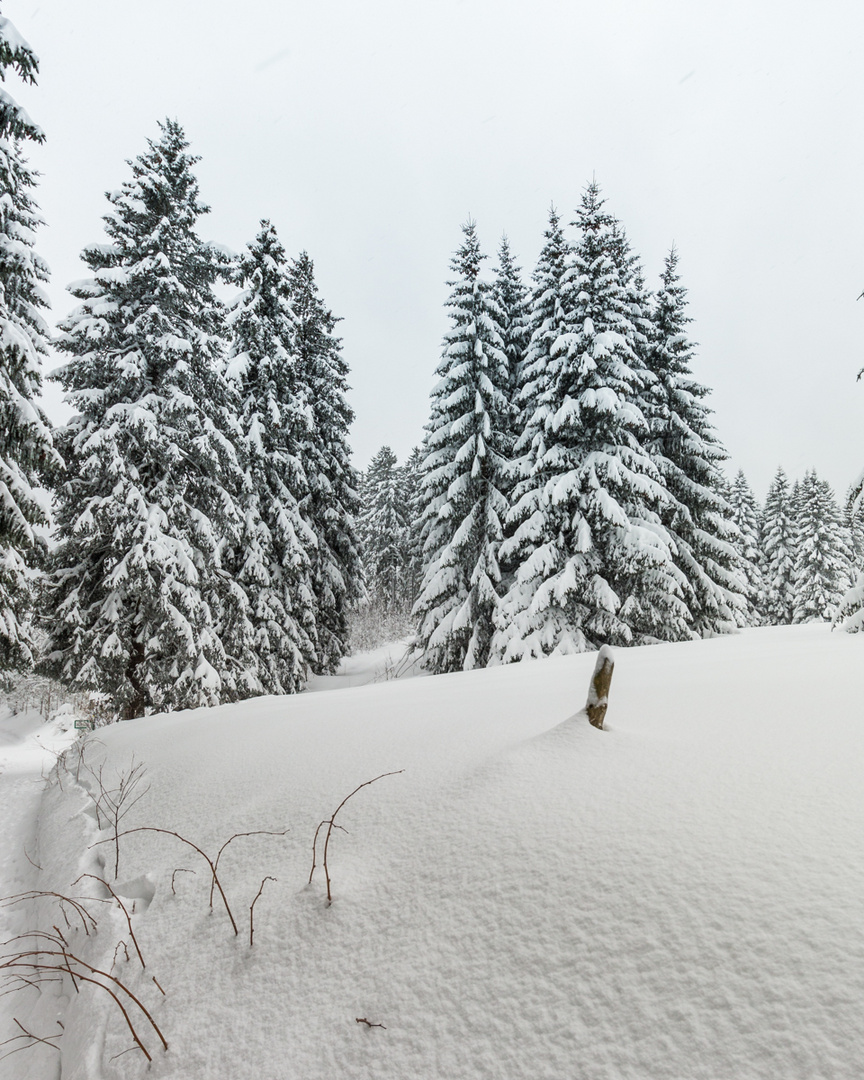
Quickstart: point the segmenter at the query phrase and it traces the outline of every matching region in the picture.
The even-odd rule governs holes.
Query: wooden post
[[[608,705],[608,697],[614,666],[613,652],[609,646],[603,645],[599,651],[593,675],[591,680],[586,708],[589,722],[598,729],[603,729],[604,720]]]

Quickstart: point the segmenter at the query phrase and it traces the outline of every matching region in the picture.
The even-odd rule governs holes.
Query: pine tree
[[[423,465],[423,450],[419,446],[414,448],[400,471],[400,483],[406,520],[406,535],[405,544],[406,566],[403,578],[402,597],[405,608],[410,611],[418,597],[423,571],[422,503]]]
[[[659,474],[641,440],[647,437],[647,423],[638,405],[649,379],[632,344],[638,334],[630,318],[629,299],[620,264],[620,231],[604,209],[598,186],[592,182],[584,193],[577,221],[581,235],[562,280],[560,308],[566,323],[548,349],[548,362],[536,374],[536,389],[526,395],[536,402],[529,424],[533,466],[517,490],[516,519],[520,521],[508,552],[520,552],[521,564],[501,617],[515,628],[502,652],[505,660],[528,654],[579,651],[605,643],[622,644],[686,636],[687,609],[682,600],[680,574],[672,563],[669,538],[657,513],[667,499]]]
[[[794,622],[829,621],[835,617],[851,582],[851,546],[849,537],[833,492],[829,484],[817,477],[815,470],[810,470],[805,476],[800,488],[799,503],[796,526],[795,593]]]
[[[236,402],[224,377],[224,313],[211,288],[223,273],[224,261],[194,230],[204,212],[185,135],[176,120],[161,124],[161,137],[131,164],[132,178],[107,196],[112,208],[104,219],[109,243],[89,246],[82,255],[93,276],[70,289],[82,303],[62,324],[58,347],[70,357],[57,376],[77,412],[61,435],[68,476],[58,492],[59,543],[55,552],[47,606],[53,617],[48,670],[73,686],[109,694],[124,719],[152,711],[208,704],[258,691],[245,594],[222,564],[223,554],[239,541],[240,512],[235,499],[243,481],[236,453]]]
[[[48,329],[40,311],[49,305],[41,285],[48,280],[48,267],[34,250],[35,232],[41,223],[32,194],[36,176],[22,154],[25,142],[44,142],[44,135],[12,97],[3,90],[0,94],[0,336],[0,688],[7,686],[10,674],[30,669],[33,659],[31,622],[35,568],[43,559],[45,544],[40,530],[49,527],[49,497],[42,485],[45,473],[62,465],[54,448],[49,424],[38,402],[41,384],[41,363],[48,350]],[[33,83],[38,72],[38,59],[7,18],[0,17],[0,80],[12,68],[26,83]]]
[[[497,320],[507,367],[507,395],[511,408],[501,422],[510,422],[504,433],[508,459],[511,455],[519,430],[519,410],[517,399],[520,388],[519,377],[529,340],[528,317],[528,290],[522,281],[521,269],[516,263],[505,234],[499,247],[496,273],[492,286],[492,296],[497,306]]]
[[[361,595],[362,574],[357,543],[355,518],[358,508],[358,477],[351,463],[347,435],[354,415],[346,400],[348,367],[341,352],[341,340],[333,334],[337,320],[320,298],[314,276],[314,265],[305,251],[289,265],[290,298],[294,313],[295,345],[299,378],[308,396],[310,421],[308,434],[300,452],[308,483],[308,493],[301,502],[300,509],[316,540],[311,556],[317,644],[316,673],[333,673],[348,649],[348,616],[350,602]]]
[[[732,509],[731,518],[738,531],[735,544],[746,583],[749,612],[746,624],[753,626],[762,625],[765,588],[761,570],[761,511],[743,472],[739,469],[728,493],[728,500]]]
[[[389,446],[384,446],[373,458],[361,481],[360,511],[357,522],[363,560],[365,579],[371,602],[388,612],[395,613],[403,607],[403,583],[408,563],[408,524],[403,475],[397,464],[396,456]]]
[[[238,390],[246,472],[242,500],[243,528],[236,554],[236,576],[248,596],[260,679],[265,692],[277,694],[300,691],[316,661],[315,601],[311,577],[316,538],[300,509],[300,502],[310,495],[302,455],[311,436],[309,390],[302,380],[295,344],[294,316],[286,253],[271,222],[262,220],[259,233],[238,263],[235,279],[246,290],[232,303],[229,324],[233,333],[228,373]]]
[[[846,503],[846,523],[849,530],[852,553],[852,561],[851,586],[843,596],[835,614],[834,625],[842,628],[849,632],[858,632],[864,630],[864,474],[848,492]]]
[[[763,517],[761,535],[761,565],[764,588],[764,612],[766,620],[773,624],[790,624],[793,620],[795,605],[795,508],[793,502],[793,493],[787,476],[781,466],[777,472],[768,490]]]
[[[647,365],[654,377],[647,406],[651,434],[648,446],[670,496],[662,519],[674,543],[674,562],[685,578],[684,596],[689,612],[689,626],[698,637],[727,632],[743,622],[747,608],[739,561],[734,546],[736,531],[729,521],[732,511],[723,493],[723,479],[720,466],[727,456],[712,427],[706,399],[709,391],[691,377],[693,346],[687,335],[686,292],[677,273],[678,256],[674,246],[668,255],[648,328]]]
[[[528,342],[523,362],[517,369],[515,395],[517,433],[505,485],[510,489],[510,507],[505,524],[505,539],[498,554],[508,587],[500,607],[492,648],[493,658],[508,661],[528,656],[540,656],[554,648],[556,633],[549,625],[547,612],[537,620],[531,606],[543,579],[543,562],[532,559],[533,553],[544,546],[546,522],[544,492],[547,476],[545,410],[540,406],[539,397],[546,390],[553,349],[568,327],[564,304],[564,279],[571,251],[560,224],[560,217],[553,205],[550,209],[543,245],[532,278],[526,326]]]
[[[438,673],[486,666],[500,581],[498,551],[502,537],[502,522],[509,506],[501,490],[505,484],[509,413],[507,360],[502,350],[498,307],[490,287],[480,276],[482,259],[474,221],[463,226],[463,241],[450,264],[454,275],[448,302],[453,325],[445,336],[443,358],[437,370],[440,380],[433,391],[431,417],[426,429],[423,495],[424,577],[415,611],[419,621],[418,636],[428,667]]]

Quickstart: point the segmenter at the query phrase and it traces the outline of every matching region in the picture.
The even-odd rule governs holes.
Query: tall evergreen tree
[[[793,492],[782,466],[777,472],[768,490],[763,517],[761,536],[762,577],[764,585],[764,612],[767,622],[774,624],[788,624],[793,621],[795,605],[795,532],[796,514],[793,502]]]
[[[846,522],[849,530],[852,553],[852,561],[851,586],[843,596],[835,614],[834,623],[849,632],[858,632],[864,630],[864,474],[847,494],[846,511]]]
[[[760,548],[761,538],[761,510],[742,470],[739,470],[729,490],[728,499],[732,510],[731,519],[738,531],[735,545],[746,582],[749,612],[747,625],[761,625],[763,621],[763,609],[765,594],[764,582],[762,577]]]
[[[533,600],[543,582],[543,561],[530,558],[544,544],[546,523],[544,490],[550,471],[546,456],[545,410],[540,406],[540,396],[546,390],[554,348],[568,328],[565,306],[565,276],[571,252],[561,226],[560,217],[553,205],[550,210],[542,248],[532,278],[526,326],[528,341],[525,356],[517,371],[515,400],[517,432],[507,478],[511,504],[505,523],[505,539],[498,554],[509,586],[500,606],[492,648],[493,658],[507,661],[529,656],[540,656],[554,647],[555,631],[548,623],[548,610],[541,619],[532,610]]]
[[[333,333],[338,320],[321,300],[315,280],[313,262],[305,251],[289,265],[290,300],[294,313],[294,338],[299,378],[308,395],[310,421],[308,435],[301,450],[309,491],[301,502],[301,510],[316,540],[311,557],[317,643],[316,673],[333,673],[348,649],[348,615],[350,602],[360,595],[362,574],[356,536],[357,490],[358,478],[351,462],[347,435],[354,413],[346,402],[348,366],[341,352],[341,340]]]
[[[89,246],[82,255],[93,276],[70,287],[82,304],[62,323],[58,347],[71,358],[56,374],[77,412],[61,434],[68,475],[58,493],[58,535],[47,605],[53,619],[48,670],[75,687],[109,693],[123,718],[151,711],[211,704],[258,690],[245,594],[222,565],[223,553],[237,542],[240,511],[234,500],[243,480],[236,452],[236,404],[224,376],[224,312],[211,287],[222,274],[224,260],[196,234],[197,219],[209,209],[201,202],[185,135],[176,120],[160,124],[161,134],[131,165],[132,178],[107,196],[112,208],[104,219],[109,243]]]
[[[407,526],[406,539],[406,569],[403,579],[403,600],[408,610],[412,609],[418,595],[423,573],[422,496],[423,474],[422,468],[424,457],[422,447],[414,448],[401,469],[401,488]]]
[[[408,543],[408,522],[403,473],[398,467],[396,457],[389,446],[384,446],[373,458],[361,481],[360,512],[358,518],[358,533],[360,540],[367,588],[372,602],[392,613],[403,606],[403,583],[409,560]]]
[[[504,493],[509,421],[509,375],[500,332],[500,313],[490,286],[480,276],[482,256],[473,220],[463,226],[463,241],[452,261],[451,293],[448,302],[453,324],[445,336],[443,358],[436,371],[441,379],[433,391],[431,417],[426,429],[423,497],[424,505],[424,578],[415,609],[419,622],[418,637],[429,667],[438,673],[485,666],[488,661],[493,617],[497,608],[500,573],[498,555],[507,503]]]
[[[530,474],[517,489],[516,517],[521,519],[510,550],[520,551],[521,565],[501,615],[513,628],[502,652],[504,660],[537,653],[579,651],[606,643],[627,644],[687,635],[681,577],[671,560],[671,543],[658,515],[667,498],[661,479],[642,442],[649,432],[639,404],[648,380],[632,344],[636,336],[620,264],[619,230],[604,209],[598,186],[592,182],[585,191],[578,215],[580,237],[562,281],[562,308],[567,323],[549,349],[549,361],[537,376],[536,403],[529,427],[534,459]]]
[[[698,637],[729,631],[743,622],[747,607],[739,562],[734,546],[736,531],[729,520],[732,511],[723,494],[723,479],[720,467],[727,455],[714,432],[706,399],[710,391],[691,377],[693,346],[687,335],[686,292],[677,273],[678,256],[674,246],[668,255],[648,328],[647,364],[654,378],[647,407],[650,427],[649,447],[670,497],[661,517],[674,542],[674,561],[685,579],[684,593],[691,629]]]
[[[510,457],[519,431],[519,407],[517,401],[520,388],[520,373],[524,360],[529,338],[528,317],[528,291],[522,280],[521,271],[512,254],[506,234],[501,241],[498,253],[498,264],[492,287],[492,295],[497,307],[497,319],[508,372],[507,393],[511,408],[506,416],[502,417],[502,422],[509,422],[506,437],[507,456]]]
[[[31,620],[35,569],[46,547],[38,529],[49,526],[49,497],[43,487],[44,472],[60,465],[47,419],[38,403],[41,384],[41,363],[48,350],[48,330],[41,311],[49,305],[41,284],[48,280],[48,267],[34,250],[35,232],[41,223],[32,194],[36,176],[23,155],[24,144],[44,141],[43,133],[8,93],[0,92],[0,336],[0,687],[7,685],[10,674],[28,669],[33,662]],[[0,80],[11,70],[28,83],[34,83],[39,66],[36,56],[8,19],[0,16]]]
[[[796,526],[795,601],[793,617],[795,623],[833,620],[851,582],[851,547],[848,533],[843,524],[841,513],[830,485],[817,477],[814,469],[806,474],[801,486]]]
[[[228,373],[238,389],[246,475],[242,495],[243,529],[235,556],[237,577],[249,598],[259,676],[266,692],[279,694],[301,690],[317,658],[314,596],[311,576],[316,537],[300,510],[300,502],[309,496],[309,485],[302,457],[312,433],[309,419],[312,409],[308,387],[303,383],[296,351],[294,317],[285,251],[271,222],[262,220],[259,233],[238,263],[235,281],[246,288],[232,304],[229,319],[232,341]]]

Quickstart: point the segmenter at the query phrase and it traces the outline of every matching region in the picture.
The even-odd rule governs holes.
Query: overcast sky
[[[310,251],[324,300],[340,317],[356,417],[351,440],[359,468],[386,442],[402,460],[421,437],[443,333],[450,259],[469,213],[490,257],[505,230],[527,276],[537,259],[550,202],[571,221],[585,183],[595,174],[655,285],[667,248],[675,241],[699,346],[694,374],[711,387],[719,435],[762,499],[778,463],[794,476],[813,466],[842,493],[864,466],[864,327],[864,197],[864,7],[859,0],[813,2],[760,0],[522,0],[247,0],[244,7],[222,0],[5,0],[2,7],[41,58],[38,88],[7,84],[46,132],[48,142],[30,157],[43,174],[38,198],[47,223],[38,246],[53,270],[52,299],[58,318],[73,306],[64,286],[87,273],[78,255],[85,244],[103,237],[104,194],[130,176],[125,160],[141,153],[166,114],[182,122],[196,154],[202,196],[213,208],[199,231],[239,251],[269,216],[290,253]]]

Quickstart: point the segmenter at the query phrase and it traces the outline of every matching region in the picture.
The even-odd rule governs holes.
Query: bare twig
[[[152,980],[163,996],[166,996],[164,990],[159,983],[155,977],[156,976],[151,976]]]
[[[148,1060],[152,1059],[137,1034],[126,1009],[112,989],[92,976],[111,981],[133,1002],[144,1015],[162,1043],[164,1050],[168,1050],[168,1044],[151,1014],[136,995],[120,980],[113,975],[95,967],[64,949],[56,950],[40,950],[22,951],[3,958],[0,962],[0,971],[10,971],[14,976],[19,973],[13,969],[22,968],[31,972],[52,971],[66,972],[76,980],[96,985],[111,994],[120,1008],[135,1040],[141,1048]],[[80,970],[72,972],[71,963],[91,974],[85,974]]]
[[[261,882],[258,892],[250,905],[249,921],[250,925],[250,930],[249,943],[251,948],[253,944],[254,932],[254,909],[255,905],[262,894],[265,883],[269,880],[275,882],[277,879],[271,876],[266,876]]]
[[[235,934],[236,936],[239,931],[225,893],[219,880],[215,864],[203,850],[195,844],[175,831],[154,827],[143,826],[128,830],[118,834],[118,838],[140,832],[153,832],[173,836],[200,854],[209,866],[215,886],[219,893]],[[112,841],[113,837],[106,840],[98,841],[93,846]]]
[[[285,836],[289,830],[278,831],[260,830],[237,833],[231,836],[220,848],[214,861],[214,865],[217,871],[219,862],[223,853],[233,840],[246,837],[262,835],[277,836]],[[210,898],[210,906],[212,909],[213,903],[213,896],[214,882],[211,881]]]
[[[175,880],[176,874],[181,872],[185,873],[196,874],[198,873],[196,871],[184,868],[178,868],[173,871],[171,881],[171,887],[172,895],[176,896],[175,885]]]
[[[130,914],[120,898],[109,884],[104,879],[97,875],[86,873],[81,875],[72,884],[73,886],[83,879],[89,878],[98,882],[110,893],[111,897],[115,900],[125,916],[130,937],[134,945],[143,969],[146,969],[146,965],[133,929]]]
[[[0,905],[6,906],[34,900],[40,897],[53,897],[57,899],[66,924],[71,930],[71,925],[67,916],[64,905],[69,904],[81,920],[85,932],[89,937],[91,926],[94,932],[97,928],[97,922],[90,912],[83,905],[79,899],[71,898],[53,891],[43,890],[29,890],[29,891],[0,899]]]
[[[118,953],[122,947],[125,954],[126,961],[128,964],[129,958],[128,949],[124,941],[120,941],[115,948],[113,962],[112,960],[111,972],[116,965]]]
[[[335,824],[335,818],[347,802],[351,798],[364,787],[368,786],[385,777],[400,774],[405,770],[387,772],[361,784],[345,797],[333,813],[329,819],[325,819],[318,824],[313,842],[313,861],[309,879],[310,885],[316,868],[317,841],[320,829],[327,824],[322,863],[325,875],[328,905],[332,903],[331,886],[328,864],[328,852],[330,839],[334,828],[343,828]]]
[[[382,1023],[377,1023],[371,1022],[365,1018],[355,1018],[355,1022],[359,1024],[365,1024],[369,1028],[381,1028],[386,1030],[386,1026]]]
[[[22,845],[25,857],[37,870],[41,871],[44,869],[39,865],[32,859],[30,857],[27,851],[26,846]]]

